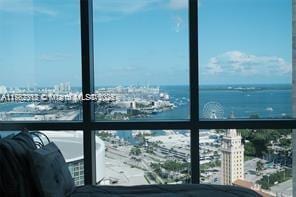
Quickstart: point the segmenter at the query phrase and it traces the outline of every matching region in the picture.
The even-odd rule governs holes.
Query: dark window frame
[[[77,121],[43,122],[32,122],[20,121],[0,122],[0,131],[31,130],[83,130],[84,162],[85,184],[96,184],[95,159],[95,132],[98,130],[109,130],[160,129],[179,129],[190,130],[191,134],[191,179],[193,184],[200,184],[199,143],[199,129],[217,129],[234,128],[241,129],[245,128],[252,129],[280,129],[282,128],[291,129],[295,128],[296,123],[296,119],[264,119],[254,120],[250,119],[220,120],[211,121],[199,119],[199,106],[198,49],[198,0],[189,0],[189,33],[190,87],[190,119],[186,121],[156,121],[134,122],[95,122],[94,117],[94,104],[88,101],[83,101],[83,121]],[[81,30],[81,45],[82,67],[82,90],[83,94],[94,93],[94,66],[93,43],[93,0],[80,0]]]

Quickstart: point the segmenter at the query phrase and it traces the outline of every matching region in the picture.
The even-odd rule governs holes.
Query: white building
[[[226,134],[223,138],[222,143],[222,150],[221,148],[222,156],[221,170],[222,180],[222,184],[227,185],[232,185],[235,180],[240,179],[244,179],[244,147],[241,142],[242,138],[240,134],[238,133],[237,133],[236,129],[230,129],[228,130],[227,130]]]
[[[0,84],[0,94],[6,94],[7,92],[7,88],[5,86],[1,86]]]
[[[65,82],[67,83],[60,83],[59,85],[55,85],[54,88],[55,93],[67,93],[71,92],[71,86],[69,82]]]

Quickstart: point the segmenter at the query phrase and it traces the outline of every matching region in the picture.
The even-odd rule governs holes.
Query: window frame
[[[198,47],[198,0],[188,0],[189,4],[189,59],[190,81],[190,119],[185,121],[180,121],[176,120],[158,121],[122,122],[96,122],[94,118],[95,111],[92,101],[83,101],[83,121],[40,122],[10,121],[0,122],[0,131],[31,130],[83,130],[84,162],[85,185],[96,185],[95,138],[95,132],[98,130],[132,130],[136,129],[140,130],[145,129],[149,130],[158,129],[176,129],[189,130],[191,139],[191,181],[194,185],[200,183],[199,143],[199,129],[220,129],[231,128],[242,129],[246,128],[251,129],[279,129],[283,128],[290,129],[294,129],[296,125],[296,119],[260,119],[256,120],[248,119],[222,120],[199,120],[199,67],[198,62],[199,58]],[[84,95],[94,93],[94,70],[93,37],[93,0],[80,0],[81,37],[82,81],[82,91]],[[293,57],[293,66],[295,61]]]

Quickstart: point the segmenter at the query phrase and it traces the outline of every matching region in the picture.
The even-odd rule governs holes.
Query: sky
[[[184,0],[94,0],[94,38],[95,80],[96,86],[123,85],[189,85],[189,52],[188,19],[188,2]],[[200,84],[258,84],[291,83],[292,36],[291,19],[291,0],[199,0],[199,56]],[[0,85],[11,87],[51,86],[63,82],[70,82],[72,86],[81,86],[81,65],[79,0],[0,0]]]
[[[292,56],[292,0],[224,0],[201,0],[199,10],[199,28],[200,76],[200,82],[207,84],[250,84],[254,83],[263,84],[286,83],[291,84]]]

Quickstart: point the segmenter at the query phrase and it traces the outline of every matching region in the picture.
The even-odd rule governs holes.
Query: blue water
[[[201,87],[200,94],[200,114],[202,118],[204,105],[209,102],[218,102],[223,107],[224,113],[224,118],[226,118],[233,112],[235,118],[249,118],[251,115],[258,114],[260,118],[280,118],[290,116],[292,116],[292,93],[290,85],[248,85],[247,87],[253,87],[257,89],[249,91],[227,90],[226,86],[213,86]]]
[[[24,106],[28,104],[29,103],[16,103],[12,102],[14,103],[0,103],[0,112],[8,112],[13,110],[14,108]]]
[[[204,106],[209,102],[219,103],[223,109],[223,117],[218,118],[227,118],[232,112],[236,118],[248,118],[252,115],[257,114],[261,118],[279,118],[292,116],[291,85],[240,85],[232,86],[232,88],[242,87],[247,88],[253,87],[255,90],[229,90],[227,86],[201,86],[199,93],[199,111],[200,117],[204,117]],[[180,120],[189,119],[190,104],[189,99],[189,86],[161,86],[160,88],[162,92],[168,93],[172,102],[176,105],[176,108],[149,116],[141,120]],[[16,107],[25,105],[28,103],[0,103],[0,112],[5,112],[13,110]]]
[[[177,106],[174,109],[155,114],[140,120],[148,120],[146,119],[153,120],[180,120],[189,119],[189,112],[190,108],[189,97],[189,87],[187,86],[164,86],[160,87],[161,92],[169,93],[170,97],[170,101],[174,103]],[[135,120],[139,120],[141,119],[137,119]]]
[[[199,114],[202,119],[205,115],[205,105],[210,102],[218,103],[218,105],[222,107],[223,111],[222,117],[217,118],[228,118],[232,113],[235,118],[248,118],[252,115],[257,115],[261,118],[277,118],[292,117],[292,96],[291,85],[249,85],[241,86],[237,85],[230,87],[236,88],[240,87],[247,88],[255,88],[252,90],[239,90],[233,89],[229,91],[228,86],[201,86],[199,93]],[[189,99],[189,86],[164,86],[160,89],[169,94],[173,103],[178,106],[177,108],[150,116],[145,119],[154,120],[180,120],[189,119],[190,104]],[[177,105],[180,100],[182,101],[182,105]]]
[[[219,103],[222,107],[224,112],[222,118],[227,118],[232,112],[236,118],[249,118],[251,115],[258,114],[260,118],[282,118],[284,114],[291,117],[292,115],[292,92],[291,85],[249,85],[241,86],[237,85],[232,88],[240,87],[255,88],[252,90],[234,90],[236,89],[229,90],[227,86],[201,86],[199,93],[199,108],[200,117],[203,117],[203,110],[206,103],[211,102]],[[189,86],[162,86],[160,88],[162,92],[167,92],[170,96],[170,100],[177,106],[174,109],[156,114],[143,119],[141,120],[180,120],[189,119],[190,104],[189,99]],[[133,144],[139,143],[139,139],[133,137],[131,131],[118,131],[117,135]],[[25,103],[0,103],[0,112],[13,110],[13,108],[27,104]],[[163,131],[158,130],[153,132],[153,135],[163,135]]]

